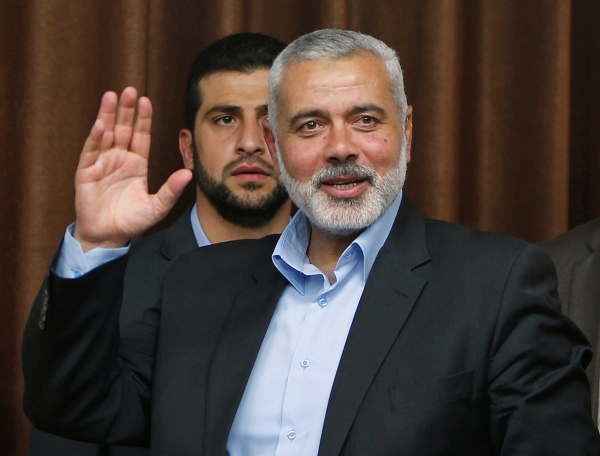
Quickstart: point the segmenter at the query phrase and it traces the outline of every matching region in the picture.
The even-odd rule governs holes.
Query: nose
[[[345,125],[332,125],[328,134],[329,145],[325,148],[327,156],[326,158],[328,162],[342,162],[357,160],[359,152],[352,140],[352,132],[347,129]]]
[[[256,121],[245,121],[241,128],[237,143],[237,149],[238,153],[250,155],[260,153],[264,153],[266,150],[266,145],[263,134],[261,122]]]

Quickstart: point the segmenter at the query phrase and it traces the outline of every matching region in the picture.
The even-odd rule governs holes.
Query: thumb
[[[151,197],[153,201],[155,217],[157,222],[163,218],[168,213],[192,178],[192,172],[187,169],[180,169],[172,174],[168,179],[161,187],[156,194]]]

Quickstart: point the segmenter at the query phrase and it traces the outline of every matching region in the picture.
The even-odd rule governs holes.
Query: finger
[[[108,150],[112,147],[113,139],[113,128],[115,121],[115,114],[117,111],[117,103],[119,98],[115,92],[107,92],[102,96],[102,100],[100,103],[100,108],[96,117],[97,120],[101,120],[104,125],[104,132],[105,134],[100,143],[100,151]]]
[[[155,195],[151,197],[153,201],[155,217],[157,222],[163,218],[167,214],[192,178],[192,172],[187,169],[180,169],[171,175],[167,181],[162,186]]]
[[[147,97],[141,97],[138,101],[137,117],[133,129],[133,133],[130,145],[130,150],[143,157],[147,158],[149,154],[151,138],[150,132],[151,132],[152,107],[151,102]]]
[[[99,154],[101,143],[104,137],[105,129],[104,123],[101,119],[97,119],[92,127],[83,147],[78,164],[78,169],[86,168],[94,164]]]
[[[132,136],[132,129],[135,112],[137,97],[137,92],[135,88],[131,87],[126,87],[121,94],[118,103],[113,131],[114,136],[113,141],[113,147],[127,150]]]

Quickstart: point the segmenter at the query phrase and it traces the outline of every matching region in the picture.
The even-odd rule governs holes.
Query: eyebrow
[[[262,105],[261,105],[255,108],[255,110],[257,113],[268,112],[268,105],[266,104]]]
[[[239,112],[242,110],[242,107],[237,105],[216,105],[207,110],[205,114],[206,117],[211,115],[215,113],[231,113],[231,114]],[[262,105],[258,106],[254,109],[258,113],[267,112],[267,104]]]
[[[296,123],[299,120],[306,117],[322,117],[326,116],[326,111],[325,111],[318,109],[311,109],[307,110],[301,111],[296,114],[290,119],[289,124],[292,125]]]
[[[241,108],[240,106],[232,105],[215,105],[206,111],[205,116],[209,116],[215,113],[233,113],[238,112],[242,109]]]
[[[366,104],[368,105],[357,106],[353,107],[348,113],[349,115],[358,114],[364,112],[375,112],[379,114],[380,116],[384,116],[386,114],[385,110],[381,107],[377,105],[373,104]]]

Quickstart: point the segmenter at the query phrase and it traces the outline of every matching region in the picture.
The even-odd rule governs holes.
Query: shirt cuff
[[[56,274],[62,278],[77,278],[95,268],[126,254],[129,249],[129,245],[124,247],[112,249],[96,248],[84,253],[80,243],[73,238],[72,234],[76,223],[72,223],[66,230],[55,269]]]

